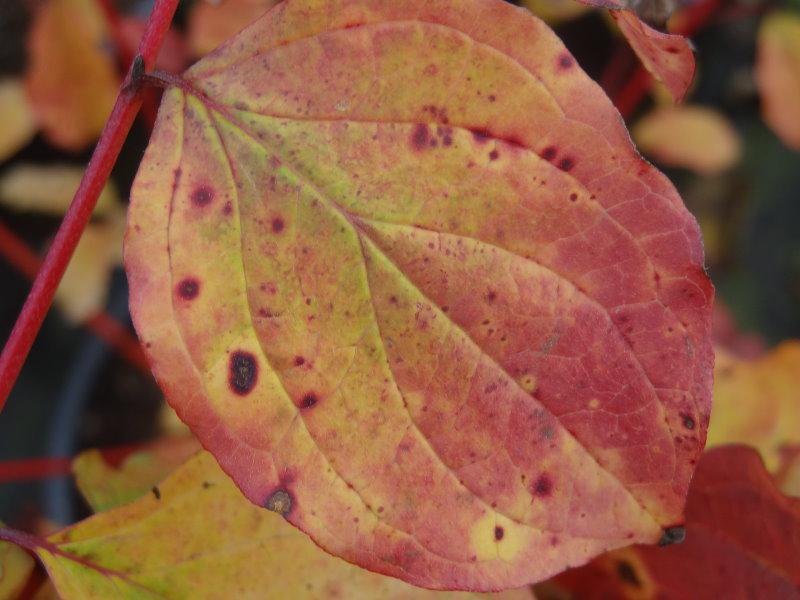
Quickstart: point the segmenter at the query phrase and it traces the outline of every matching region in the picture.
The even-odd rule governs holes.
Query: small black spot
[[[575,163],[574,159],[567,157],[561,159],[558,163],[558,168],[566,172],[570,171],[574,167]]]
[[[499,152],[496,148],[489,153],[489,159],[493,161],[498,159],[499,157]]]
[[[642,585],[640,580],[631,564],[626,561],[618,561],[617,566],[617,574],[621,580],[635,587],[640,588]]]
[[[241,395],[245,395],[249,393],[257,382],[258,368],[254,355],[248,352],[240,351],[236,351],[231,356],[229,366],[229,383],[234,393]]]
[[[562,53],[558,59],[558,64],[561,69],[567,69],[571,67],[574,63],[573,59],[570,55],[566,53]]]
[[[686,414],[682,414],[681,416],[682,418],[684,427],[685,427],[690,430],[693,430],[695,426],[695,422],[694,420],[690,415]]]
[[[681,543],[685,540],[686,534],[685,528],[681,526],[677,526],[671,527],[665,529],[661,538],[658,544],[660,546],[664,546]]]
[[[205,207],[213,201],[214,195],[214,191],[208,186],[203,185],[196,188],[192,193],[191,200],[194,205],[200,207]]]
[[[556,157],[557,153],[557,148],[553,146],[548,146],[542,151],[541,156],[544,160],[551,161]]]
[[[190,300],[194,299],[198,296],[200,288],[199,280],[190,277],[182,280],[178,285],[177,291],[180,297],[186,300]]]
[[[313,407],[318,401],[316,394],[309,392],[301,399],[300,407],[306,409]]]
[[[541,474],[534,483],[532,487],[534,494],[541,497],[545,497],[550,495],[552,491],[553,483],[550,477],[546,474]]]
[[[494,532],[494,534],[495,540],[499,541],[503,539],[504,535],[504,530],[501,526],[496,526]]]
[[[283,489],[277,489],[265,502],[265,508],[281,515],[286,516],[291,510],[293,502],[292,497],[289,492]]]
[[[285,225],[283,219],[277,217],[272,220],[271,226],[274,233],[279,233],[284,230]]]
[[[569,199],[573,202],[577,201],[578,197],[579,196],[575,193],[571,193],[569,197]]]
[[[208,489],[212,487],[213,487],[214,484],[211,482],[207,481],[203,481],[202,485],[203,489]]]
[[[160,500],[161,498],[161,494],[160,490],[157,486],[153,486],[151,490],[156,500]]]

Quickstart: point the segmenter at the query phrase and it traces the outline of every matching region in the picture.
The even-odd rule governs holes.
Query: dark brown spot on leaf
[[[203,185],[196,188],[191,195],[191,200],[194,205],[198,207],[204,207],[208,205],[213,201],[214,195],[214,191],[208,186]]]
[[[685,427],[690,430],[693,430],[695,426],[695,422],[694,420],[690,415],[686,414],[682,414],[681,416],[682,418],[684,427]]]
[[[279,217],[273,219],[271,224],[272,230],[275,234],[282,232],[285,226],[283,219]]]
[[[568,69],[574,65],[574,59],[570,55],[566,53],[562,53],[558,59],[558,65],[562,70]]]
[[[412,147],[418,151],[423,151],[430,141],[430,135],[428,126],[423,123],[419,123],[414,129],[411,140]]]
[[[272,493],[265,503],[264,507],[285,517],[291,510],[293,501],[289,492],[283,489],[278,489]]]
[[[294,364],[297,366],[302,366],[305,362],[305,358],[301,356],[296,356],[294,360]]]
[[[318,401],[318,397],[312,392],[308,392],[302,399],[300,403],[300,407],[304,409],[312,408]]]
[[[499,541],[503,539],[504,535],[504,530],[501,526],[496,526],[494,532],[494,534],[495,540]]]
[[[553,146],[549,146],[544,148],[541,154],[541,156],[544,160],[551,161],[556,157],[557,153],[557,148]]]
[[[573,202],[577,201],[578,197],[579,196],[575,193],[571,193],[569,197],[572,202]]]
[[[532,490],[534,494],[540,497],[547,497],[552,493],[553,483],[551,478],[546,474],[542,474],[533,482]]]
[[[249,393],[256,384],[258,373],[258,366],[254,355],[248,352],[240,351],[236,351],[231,356],[229,364],[229,384],[234,393],[241,395],[245,395]]]
[[[490,136],[488,130],[484,129],[471,129],[473,137],[477,143],[483,143],[487,142]]]
[[[489,158],[493,161],[498,159],[499,157],[499,153],[497,149],[493,149],[489,154]]]
[[[574,167],[575,163],[574,159],[567,157],[561,159],[558,163],[558,168],[566,172],[570,171]]]
[[[194,300],[199,294],[200,288],[200,284],[198,280],[189,276],[178,283],[177,289],[178,295],[185,300]]]
[[[153,486],[151,490],[156,500],[160,500],[161,498],[161,494],[160,490],[157,486]]]

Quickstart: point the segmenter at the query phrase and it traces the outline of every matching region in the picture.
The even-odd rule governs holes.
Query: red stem
[[[141,347],[135,337],[128,332],[127,328],[105,312],[101,312],[86,320],[83,324],[98,337],[115,349],[117,353],[135,367],[146,374],[150,373],[149,367]],[[33,280],[41,267],[42,262],[35,252],[9,228],[0,221],[0,254],[11,264],[29,279]]]
[[[33,480],[70,474],[73,457],[40,457],[33,458],[10,460],[0,462],[0,484],[25,480]],[[107,448],[100,450],[106,462],[113,466],[118,466],[131,454],[145,447],[149,442],[139,443]]]
[[[131,67],[121,89],[110,117],[105,126],[79,187],[56,235],[54,241],[34,282],[30,293],[0,357],[0,409],[1,411],[24,363],[53,299],[55,292],[117,158],[142,102],[140,86],[131,80]],[[156,57],[174,15],[179,0],[156,0],[139,46],[139,54],[143,57],[145,70],[152,68]]]

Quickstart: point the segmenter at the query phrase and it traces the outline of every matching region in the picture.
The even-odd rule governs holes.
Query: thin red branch
[[[71,474],[71,465],[74,457],[38,457],[32,458],[9,460],[0,462],[0,484],[26,480],[35,480]],[[131,454],[145,447],[148,443],[144,442],[136,444],[130,444],[106,448],[100,450],[106,462],[113,466],[119,466],[123,460]]]
[[[24,363],[53,299],[57,287],[91,215],[98,198],[109,176],[142,102],[142,96],[137,82],[131,81],[132,65],[124,82],[110,117],[104,129],[79,187],[56,235],[54,241],[34,282],[30,293],[0,357],[0,409],[1,411]],[[161,45],[168,30],[179,0],[156,0],[139,46],[139,54],[143,58],[145,69],[152,68]]]
[[[96,0],[106,21],[106,25],[115,46],[118,62],[122,73],[132,62],[135,56],[135,49],[128,41],[123,28],[123,20],[113,0]],[[151,92],[145,92],[142,100],[141,115],[150,131],[154,127],[158,106],[158,96]]]
[[[98,337],[103,340],[132,365],[145,373],[149,374],[149,367],[141,347],[135,337],[129,333],[126,327],[105,312],[101,312],[87,319],[83,324]],[[32,249],[9,228],[0,221],[0,254],[13,266],[29,279],[33,280],[41,267],[42,261]]]

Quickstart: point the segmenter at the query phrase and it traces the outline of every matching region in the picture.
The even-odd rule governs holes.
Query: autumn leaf
[[[13,600],[18,598],[28,579],[35,565],[33,558],[21,548],[9,542],[0,541],[0,600]]]
[[[69,150],[81,150],[95,140],[101,131],[112,108],[120,84],[112,57],[102,48],[106,38],[104,21],[97,3],[92,0],[45,0],[37,9],[29,36],[29,65],[26,74],[26,84],[31,105],[45,134],[54,144]]]
[[[703,175],[717,174],[734,165],[741,158],[741,143],[737,132],[726,118],[719,112],[699,106],[685,106],[661,107],[653,110],[640,119],[632,129],[632,134],[640,150],[663,165],[685,167]]]
[[[105,305],[113,269],[121,263],[122,243],[124,225],[121,214],[111,215],[102,223],[90,224],[84,231],[56,292],[55,302],[65,317],[73,323],[81,323],[101,311]]]
[[[147,449],[131,454],[118,468],[108,464],[99,450],[86,450],[74,459],[72,466],[78,488],[93,510],[99,512],[125,504],[142,496],[199,450],[199,444],[192,436],[166,437],[151,444]]]
[[[219,2],[213,2],[206,0],[201,0],[194,3],[188,16],[187,31],[188,44],[192,53],[197,57],[202,57],[242,30],[278,3],[278,0],[223,0]]]
[[[783,343],[765,354],[753,359],[743,359],[730,355],[722,355],[715,371],[714,397],[715,407],[708,434],[708,445],[713,446],[732,443],[742,443],[756,447],[761,453],[768,469],[774,471],[781,461],[780,450],[783,445],[800,444],[800,348],[800,342],[793,340]]]
[[[681,35],[666,33],[653,26],[664,27],[675,6],[675,2],[665,1],[655,1],[629,2],[625,0],[577,0],[582,3],[591,6],[609,9],[609,13],[648,72],[658,81],[663,83],[675,102],[682,102],[694,77],[695,63],[693,51],[688,39]]]
[[[64,164],[39,165],[27,163],[17,163],[0,175],[0,205],[22,212],[34,212],[62,218],[70,204],[83,176],[84,167]],[[109,181],[101,192],[93,214],[95,217],[108,215],[121,206],[118,193],[113,183]]]
[[[785,446],[781,448],[781,464],[776,475],[776,480],[781,490],[787,495],[800,497],[800,444]]]
[[[557,584],[583,600],[599,600],[603,598],[676,600],[690,598],[694,600],[718,600],[722,598],[778,598],[785,600],[800,598],[800,499],[787,497],[781,494],[755,451],[744,446],[731,446],[708,451],[699,463],[686,508],[686,539],[682,544],[665,548],[638,546],[606,554],[586,567],[568,572],[556,578]]]
[[[616,111],[545,24],[500,0],[385,2],[374,0],[284,2],[189,71],[166,91],[156,128],[133,188],[126,247],[132,315],[168,401],[253,503],[281,513],[328,551],[362,566],[427,587],[487,590],[519,586],[585,561],[605,549],[675,535],[695,460],[703,447],[710,405],[710,313],[713,291],[703,269],[699,230],[669,181],[638,156]]]
[[[276,514],[261,509],[249,503],[206,451],[194,457],[144,497],[132,503],[97,515],[39,541],[33,538],[26,541],[43,562],[59,594],[66,600],[88,600],[124,597],[139,598],[269,598],[326,599],[335,597],[353,599],[426,600],[433,597],[448,600],[478,599],[485,596],[465,593],[436,593],[412,587],[400,581],[364,571],[327,554]],[[534,598],[528,588],[485,597],[500,600],[523,600]]]
[[[757,57],[755,75],[762,102],[762,113],[766,122],[788,147],[800,149],[800,69],[800,16],[794,13],[776,11],[764,18],[759,29],[757,43]]]
[[[635,13],[627,10],[612,10],[611,15],[646,69],[667,88],[675,102],[682,102],[694,77],[695,67],[694,55],[689,41],[683,36],[659,31],[640,20]]]
[[[22,82],[16,79],[2,79],[0,83],[0,162],[6,160],[29,142],[33,137],[37,128],[34,116],[29,106]]]

